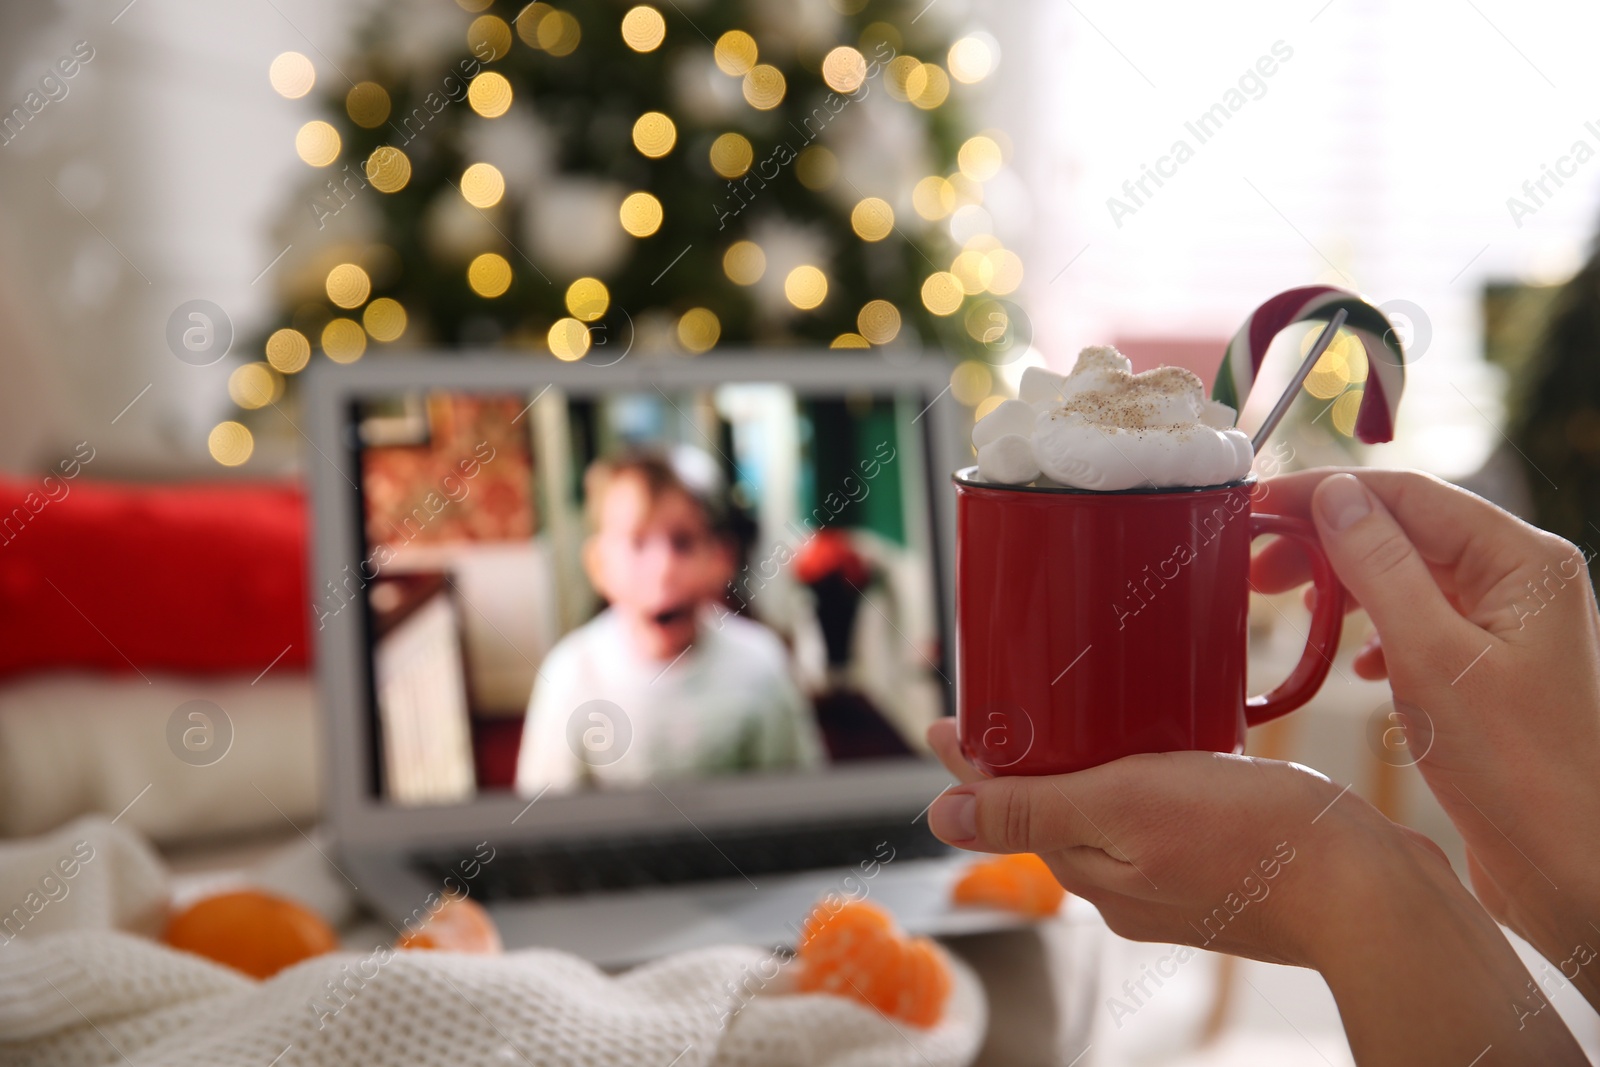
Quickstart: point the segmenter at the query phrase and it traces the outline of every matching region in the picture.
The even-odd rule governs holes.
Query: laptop
[[[454,353],[317,364],[303,390],[314,523],[313,624],[326,729],[325,807],[340,866],[380,915],[398,927],[417,922],[436,895],[467,893],[490,909],[508,947],[551,946],[614,968],[717,942],[793,945],[805,915],[822,898],[874,899],[914,933],[969,934],[1009,923],[996,913],[951,908],[950,888],[965,860],[928,833],[926,809],[951,780],[921,740],[928,722],[954,712],[951,472],[964,462],[947,362],[932,354],[794,351],[581,364],[519,355]],[[603,512],[610,495],[597,471],[662,481],[702,507],[708,541],[673,541],[661,552],[707,553],[694,604],[630,615],[645,578],[608,571],[604,544],[626,553],[647,544]],[[667,663],[673,644],[650,646],[693,612],[692,639]]]

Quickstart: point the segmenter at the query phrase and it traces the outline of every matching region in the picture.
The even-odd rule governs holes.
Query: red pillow
[[[273,670],[304,669],[309,657],[306,506],[301,490],[285,485],[188,484],[179,486],[115,485],[51,475],[42,479],[0,478],[0,676],[45,669],[84,668],[119,672],[258,673],[276,660]]]

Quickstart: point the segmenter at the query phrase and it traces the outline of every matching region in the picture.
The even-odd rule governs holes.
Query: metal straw
[[[1347,310],[1339,309],[1317,339],[1286,389],[1251,440],[1253,449],[1259,456],[1264,443],[1282,420],[1304,382],[1347,318]]]

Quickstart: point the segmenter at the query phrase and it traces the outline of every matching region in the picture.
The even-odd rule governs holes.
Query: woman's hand
[[[1324,777],[1295,764],[1193,751],[1133,756],[1074,774],[984,779],[960,754],[953,721],[932,726],[929,742],[961,783],[938,798],[929,810],[930,828],[947,843],[980,852],[1037,852],[1065,888],[1095,905],[1113,931],[1131,939],[1194,946],[1274,962],[1314,967],[1329,981],[1360,1064],[1581,1064],[1586,1062],[1559,1019],[1530,989],[1532,981],[1494,924],[1454,877],[1441,851],[1427,839],[1395,824]]]
[[[1469,493],[1419,473],[1307,471],[1265,482],[1257,492],[1257,510],[1311,517],[1340,579],[1373,619],[1378,638],[1356,658],[1356,670],[1368,678],[1388,677],[1418,768],[1467,843],[1472,882],[1486,908],[1533,943],[1600,1008],[1600,933],[1589,923],[1600,910],[1600,783],[1600,624],[1584,556],[1573,544],[1522,522]],[[1253,581],[1266,593],[1288,589],[1306,580],[1305,564],[1290,546],[1273,542],[1253,562]]]

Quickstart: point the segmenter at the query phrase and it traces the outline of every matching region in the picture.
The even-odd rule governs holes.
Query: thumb
[[[1416,652],[1423,643],[1449,639],[1468,624],[1450,605],[1414,544],[1382,503],[1353,475],[1342,473],[1324,479],[1313,496],[1312,511],[1323,547],[1340,580],[1369,614],[1388,653]]]
[[[1077,846],[1106,847],[1108,842],[1077,802],[1073,801],[1058,783],[1074,779],[1077,786],[1093,771],[1058,777],[1003,777],[956,786],[936,799],[928,814],[930,830],[946,843],[970,850],[1003,853],[1028,852],[1051,852]],[[1093,790],[1077,789],[1081,796]]]

